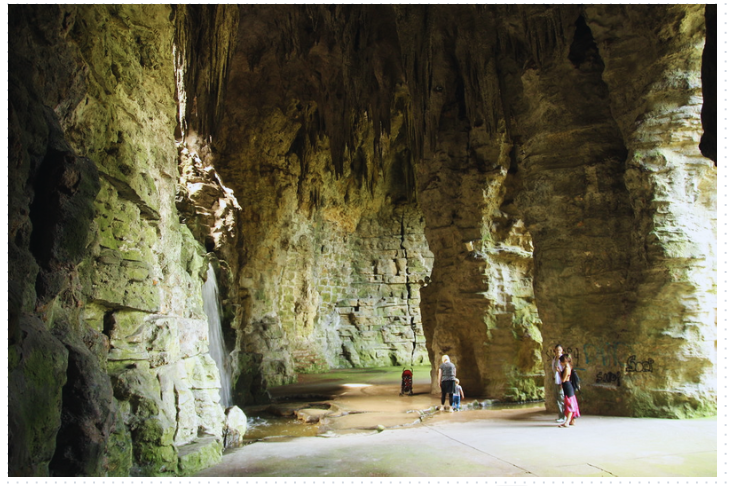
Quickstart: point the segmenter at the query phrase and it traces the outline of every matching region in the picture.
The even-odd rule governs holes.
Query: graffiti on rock
[[[596,376],[596,383],[604,384],[606,383],[611,384],[615,384],[620,387],[621,383],[621,371],[615,372],[598,372]]]
[[[572,355],[575,367],[579,370],[585,370],[593,368],[624,367],[628,365],[628,362],[622,360],[619,356],[628,356],[633,354],[632,345],[624,343],[620,341],[591,342],[581,345],[574,345],[565,347],[564,352]],[[548,361],[554,358],[554,350],[552,348],[545,350]],[[649,368],[647,360],[645,367],[639,366],[637,371],[652,371],[652,366]],[[653,361],[649,359],[651,366]]]
[[[626,373],[639,372],[653,372],[654,359],[649,359],[645,361],[637,361],[635,355],[633,355],[628,358],[625,369]]]

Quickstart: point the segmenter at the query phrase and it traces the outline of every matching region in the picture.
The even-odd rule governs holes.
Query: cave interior
[[[583,412],[601,415],[686,418],[717,414],[716,285],[716,5],[9,5],[8,337],[9,475],[72,476],[183,475],[220,461],[229,411],[270,400],[268,388],[294,382],[299,374],[342,368],[430,365],[434,372],[444,354],[451,356],[467,395],[509,402],[544,400],[554,380],[549,365],[556,342],[571,354],[583,378]]]

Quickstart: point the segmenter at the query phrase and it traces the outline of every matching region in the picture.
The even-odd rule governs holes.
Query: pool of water
[[[248,416],[247,423],[247,432],[245,436],[245,441],[250,441],[284,439],[296,437],[312,437],[317,436],[320,428],[318,424],[306,424],[294,417],[278,417],[267,414]]]
[[[272,415],[265,412],[257,412],[248,416],[247,422],[248,426],[244,441],[250,443],[265,440],[269,441],[284,440],[300,437],[314,437],[326,433],[328,429],[318,424],[307,424],[293,416],[283,417]],[[485,401],[476,403],[463,404],[462,410],[466,412],[473,410],[494,410],[517,409],[527,409],[541,406],[544,402],[502,403]],[[405,424],[414,417],[407,412],[409,420],[405,419]],[[412,413],[421,412],[417,410],[411,410]]]
[[[474,402],[470,402],[471,409],[478,410],[504,410],[527,409],[543,406],[545,402],[543,401],[521,402],[506,402],[485,401],[476,403]],[[466,408],[465,403],[463,403],[463,408]]]
[[[300,375],[296,383],[271,389],[273,402],[271,406],[248,407],[244,410],[248,418],[248,429],[244,439],[246,443],[261,441],[283,441],[301,437],[329,436],[362,431],[370,425],[375,426],[386,420],[391,427],[400,421],[399,413],[404,413],[403,425],[414,424],[415,415],[427,417],[441,413],[436,411],[437,396],[429,396],[430,370],[428,366],[414,367],[414,383],[418,390],[414,397],[403,397],[395,402],[403,369],[399,367],[372,369],[343,369],[321,374]],[[528,409],[542,406],[544,402],[505,403],[487,399],[463,401],[462,411]],[[326,425],[305,423],[292,414],[294,410],[305,408],[331,408],[338,413]],[[367,419],[354,420],[352,416],[344,416],[338,410],[344,410],[348,414],[366,410],[373,413],[373,425]],[[378,407],[385,401],[391,401],[389,405]]]

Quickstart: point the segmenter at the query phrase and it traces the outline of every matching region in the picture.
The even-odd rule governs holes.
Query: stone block
[[[383,237],[378,239],[376,246],[377,250],[399,250],[401,247],[401,239],[393,237]]]
[[[197,417],[199,418],[199,433],[207,434],[215,437],[219,440],[222,440],[223,428],[225,417],[224,411],[220,404],[220,393],[219,388],[199,389],[190,388],[193,394]]]
[[[355,317],[351,320],[353,324],[357,330],[365,330],[369,328],[372,322],[371,318],[367,316],[360,315]]]
[[[137,248],[131,248],[129,249],[120,249],[120,255],[124,260],[137,262],[141,262],[148,261],[150,255],[145,255],[141,249]]]
[[[389,276],[396,275],[397,271],[397,267],[395,261],[392,259],[384,260],[386,259],[379,259],[376,264],[376,273],[382,275]]]
[[[208,321],[201,319],[194,319],[177,317],[178,335],[178,344],[180,351],[181,359],[189,358],[198,355],[202,354],[208,351]]]
[[[375,331],[363,331],[362,333],[361,331],[361,336],[362,340],[367,342],[370,341],[374,341],[377,337],[377,332]]]
[[[191,389],[204,390],[208,390],[212,389],[216,390],[220,389],[220,377],[218,368],[214,360],[207,353],[182,360],[185,367],[185,371],[188,378],[188,382]]]
[[[150,335],[149,330],[145,325],[145,319],[148,315],[147,313],[135,311],[119,310],[105,316],[105,326],[108,330],[110,339],[113,346],[118,345],[137,343],[141,343],[147,341]]]
[[[352,366],[357,367],[361,367],[362,365],[359,353],[356,350],[353,342],[349,341],[344,341],[342,345],[342,352],[344,357]]]
[[[131,347],[127,345],[122,345],[122,346],[113,348],[109,351],[108,358],[109,361],[143,361],[148,362],[150,359],[150,354],[146,349],[138,347]]]
[[[353,338],[358,336],[358,333],[355,328],[351,327],[342,327],[338,329],[338,335],[342,340],[345,339],[353,339]]]
[[[160,296],[158,290],[153,283],[153,279],[148,276],[141,281],[136,279],[141,278],[144,268],[137,266],[118,266],[106,265],[96,261],[93,267],[93,283],[90,296],[91,300],[100,302],[111,307],[117,307],[122,306],[137,310],[148,312],[157,312],[160,307]]]
[[[151,329],[151,338],[147,346],[150,351],[150,357],[151,367],[159,366],[180,360],[182,356],[179,341],[179,334],[176,319],[155,319],[146,323]]]
[[[103,331],[105,317],[109,309],[107,307],[93,303],[89,303],[82,308],[81,315],[81,319],[91,328],[99,332]]]
[[[201,437],[190,443],[178,448],[178,474],[188,476],[219,463],[222,457],[223,447],[220,441],[215,437]]]
[[[389,325],[395,326],[399,328],[409,328],[411,321],[411,317],[401,316],[389,317],[388,321]]]
[[[373,317],[375,314],[375,309],[374,307],[366,306],[360,306],[357,315],[363,317]]]
[[[406,306],[389,306],[387,307],[382,307],[377,309],[377,315],[380,317],[407,316],[407,310]]]
[[[185,376],[180,374],[174,384],[174,389],[177,411],[177,427],[176,434],[174,438],[176,444],[187,443],[197,436],[199,421],[196,413],[195,398],[192,392],[185,382]]]
[[[381,260],[395,261],[400,255],[401,250],[393,250],[389,249],[391,250],[386,250],[378,252],[378,254]]]
[[[135,282],[145,282],[148,278],[150,276],[150,272],[148,268],[130,266],[127,270],[126,275],[129,280]]]
[[[428,276],[424,274],[416,274],[412,273],[407,276],[408,287],[412,293],[412,295],[418,295],[421,288],[425,286],[425,284],[428,280]]]

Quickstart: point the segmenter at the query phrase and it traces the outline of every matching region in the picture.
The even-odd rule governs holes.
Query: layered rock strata
[[[572,353],[583,379],[582,408],[587,413],[672,417],[708,415],[716,412],[716,168],[715,83],[713,9],[692,5],[650,6],[350,6],[13,6],[9,10],[9,474],[14,475],[186,475],[218,460],[224,445],[241,443],[242,423],[227,425],[219,399],[219,371],[210,356],[201,289],[210,262],[221,293],[223,333],[233,372],[235,404],[267,402],[267,387],[294,381],[298,372],[330,368],[437,363],[442,354],[451,355],[467,395],[508,401],[539,400],[551,388],[550,353],[557,341]]]
[[[224,414],[218,403],[218,372],[207,351],[207,322],[202,310],[201,289],[205,250],[180,220],[175,205],[178,159],[173,136],[176,119],[170,7],[53,7],[48,9],[13,7],[11,106],[11,133],[15,133],[10,165],[26,169],[11,176],[11,251],[32,264],[11,275],[10,287],[18,289],[18,299],[11,299],[10,315],[18,332],[12,332],[10,376],[26,376],[12,392],[10,474],[99,475],[176,475],[210,465],[221,455]],[[35,372],[40,380],[28,380]]]

